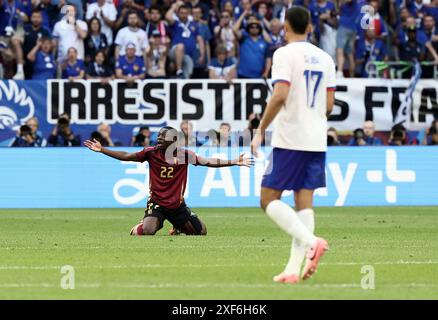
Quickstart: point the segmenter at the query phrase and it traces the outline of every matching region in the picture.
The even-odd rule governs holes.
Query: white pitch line
[[[250,288],[254,289],[259,288],[283,288],[300,290],[301,289],[312,289],[317,288],[321,289],[328,288],[328,289],[335,288],[339,289],[346,288],[361,288],[360,283],[327,283],[305,284],[300,284],[296,286],[288,286],[280,284],[250,283],[198,283],[190,284],[168,283],[145,284],[137,283],[86,283],[82,284],[78,283],[75,287],[76,289],[87,288],[91,288],[95,289],[104,288],[135,289],[177,289],[192,288],[196,289],[207,288],[222,288],[227,289]],[[59,284],[49,283],[0,283],[0,288],[59,288]],[[438,288],[438,284],[420,283],[409,283],[405,284],[381,284],[376,286],[376,290],[383,288]]]
[[[268,264],[260,264],[254,265],[254,263],[249,264],[177,264],[173,265],[169,264],[155,264],[133,265],[117,265],[73,266],[78,269],[150,269],[173,268],[224,268],[245,267],[249,267],[253,268],[258,267],[266,267],[277,266],[279,265],[274,263]],[[433,260],[421,261],[408,261],[400,260],[398,261],[358,262],[321,262],[320,265],[335,266],[377,265],[438,265],[438,261]],[[0,270],[50,270],[59,269],[63,266],[52,265],[30,266],[4,265],[0,266]]]
[[[80,246],[72,247],[58,246],[48,247],[44,246],[38,247],[39,246],[0,247],[0,250],[12,251],[15,250],[89,250],[159,250],[164,249],[168,250],[172,249],[176,250],[185,249],[197,249],[201,250],[222,249],[249,249],[272,248],[290,248],[290,245],[283,242],[269,241],[264,242],[271,244],[235,245],[212,245],[208,243],[203,243],[200,245],[187,245],[175,244],[175,246],[132,246],[128,247],[116,246]],[[392,244],[384,245],[369,245],[365,246],[355,245],[346,245],[340,244],[335,246],[331,246],[339,249],[354,248],[358,249],[393,248]],[[427,249],[425,248],[434,248],[436,247],[421,245],[406,245],[403,247],[412,249],[417,248]]]
[[[291,247],[288,245],[280,246],[275,244],[269,245],[217,245],[215,246],[207,243],[203,246],[195,245],[181,245],[177,244],[174,246],[156,246],[150,247],[146,246],[130,247],[110,247],[100,246],[78,247],[65,247],[61,246],[47,247],[0,247],[0,250],[6,250],[10,251],[17,250],[48,250],[50,251],[55,249],[62,250],[123,250],[150,250],[173,249],[177,250],[184,249],[196,249],[200,250],[223,249],[235,249],[262,248],[271,248],[273,247],[278,248],[282,247],[287,248]]]

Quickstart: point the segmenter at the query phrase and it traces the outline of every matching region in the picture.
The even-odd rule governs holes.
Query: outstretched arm
[[[253,165],[255,160],[251,157],[244,157],[244,156],[243,152],[238,158],[231,160],[227,160],[216,158],[205,158],[198,156],[198,165],[210,167],[214,167],[218,168],[220,167],[235,166],[242,166],[249,167]]]
[[[137,158],[136,153],[130,153],[122,151],[117,151],[111,150],[101,146],[100,142],[95,139],[92,140],[94,141],[88,140],[84,141],[84,145],[94,152],[99,152],[104,154],[115,159],[123,161],[134,161],[138,162],[139,161]]]

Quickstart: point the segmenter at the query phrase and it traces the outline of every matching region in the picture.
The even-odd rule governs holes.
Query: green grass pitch
[[[207,225],[209,234],[205,237],[181,236],[168,236],[169,223],[154,237],[129,237],[129,230],[142,216],[142,209],[0,210],[0,299],[301,299],[438,299],[438,207],[372,207],[346,208],[316,208],[316,233],[328,239],[331,249],[323,259],[318,272],[312,279],[294,286],[272,283],[272,276],[282,271],[289,254],[290,238],[282,232],[257,208],[222,209],[218,208],[210,209],[202,208],[195,210]],[[75,271],[75,290],[60,289],[61,269],[65,265],[72,265]],[[364,290],[361,286],[362,277],[369,275],[360,272],[364,265],[373,266],[375,273],[375,290]]]

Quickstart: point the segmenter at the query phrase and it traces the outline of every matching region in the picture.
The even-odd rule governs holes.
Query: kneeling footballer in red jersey
[[[186,188],[188,164],[198,165],[210,167],[243,166],[250,167],[253,163],[253,158],[244,158],[242,154],[236,160],[225,160],[213,158],[203,158],[188,150],[176,147],[178,132],[173,127],[163,127],[159,132],[156,146],[148,147],[137,153],[132,153],[110,150],[104,147],[96,140],[83,142],[91,151],[99,152],[116,159],[123,161],[148,162],[150,175],[150,193],[143,221],[132,228],[131,235],[153,235],[163,227],[164,220],[168,220],[173,226],[171,233],[181,232],[190,235],[207,235],[206,225],[186,206],[183,196]]]

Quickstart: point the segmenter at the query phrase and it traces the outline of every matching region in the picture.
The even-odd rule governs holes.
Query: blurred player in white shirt
[[[275,118],[272,142],[273,150],[270,156],[270,162],[262,181],[261,196],[261,206],[272,220],[293,238],[290,259],[283,272],[273,278],[275,282],[296,283],[301,279],[307,279],[316,271],[319,260],[328,248],[327,241],[314,235],[313,193],[315,189],[325,187],[325,159],[327,147],[327,118],[333,109],[336,72],[332,58],[322,50],[306,41],[308,33],[312,30],[310,15],[307,9],[298,5],[287,10],[285,26],[287,45],[276,50],[273,57],[272,76],[274,88],[273,93],[266,107],[263,118],[251,144],[252,151],[255,155],[267,128]],[[294,190],[296,211],[280,199],[283,190]],[[307,257],[303,271],[300,276],[301,265],[306,255]]]

